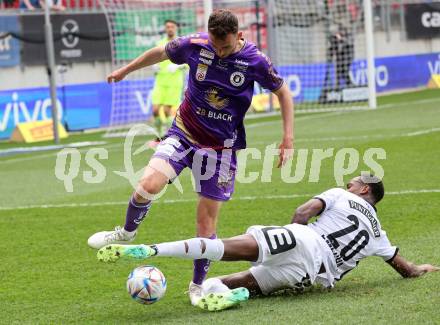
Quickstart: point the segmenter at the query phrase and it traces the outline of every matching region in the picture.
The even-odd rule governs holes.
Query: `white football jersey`
[[[336,269],[332,270],[326,270],[331,272],[336,280],[340,280],[346,273],[354,268],[362,258],[369,256],[380,256],[386,261],[392,259],[397,253],[398,247],[392,246],[386,235],[386,232],[382,230],[374,207],[360,197],[341,188],[333,188],[315,197],[323,202],[325,206],[319,218],[308,226],[319,234],[325,241],[332,251],[336,265]]]

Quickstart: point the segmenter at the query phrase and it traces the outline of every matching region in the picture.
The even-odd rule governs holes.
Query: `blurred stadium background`
[[[375,107],[375,95],[439,86],[440,60],[440,29],[438,21],[440,2],[404,0],[398,1],[372,0],[372,22],[374,30],[374,49],[375,71],[370,70],[367,63],[368,45],[365,33],[365,19],[363,0],[337,0],[315,1],[291,0],[266,1],[204,0],[169,1],[101,0],[60,0],[52,3],[51,18],[53,26],[54,50],[56,64],[55,77],[60,120],[68,132],[107,127],[147,120],[151,114],[151,92],[154,81],[152,69],[145,69],[131,75],[127,81],[113,86],[106,84],[105,78],[108,73],[132,59],[164,37],[163,21],[173,19],[179,22],[181,35],[203,30],[209,8],[232,8],[237,15],[246,38],[254,42],[271,57],[290,87],[299,111]],[[0,139],[9,139],[17,124],[29,121],[51,119],[51,109],[46,57],[43,10],[38,8],[28,9],[24,0],[1,0],[0,8]],[[250,113],[276,111],[277,105],[256,85],[255,98]],[[375,89],[371,93],[372,84],[368,85],[368,73],[375,74]]]

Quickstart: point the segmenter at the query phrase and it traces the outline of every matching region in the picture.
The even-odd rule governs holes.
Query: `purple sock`
[[[208,272],[210,265],[211,261],[207,259],[196,259],[198,260],[194,260],[194,264],[193,283],[200,285],[202,284]],[[208,239],[215,239],[217,238],[216,234],[214,234]]]
[[[137,229],[139,225],[147,215],[150,208],[152,202],[150,201],[146,203],[138,203],[133,199],[135,198],[131,197],[128,206],[126,214],[126,220],[124,228],[127,231],[131,232]]]

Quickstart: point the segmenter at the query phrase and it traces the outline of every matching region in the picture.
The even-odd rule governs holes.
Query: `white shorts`
[[[257,282],[263,294],[268,294],[277,290],[285,288],[294,288],[300,286],[302,282],[305,286],[313,284],[320,270],[322,265],[326,266],[328,262],[328,256],[322,245],[326,245],[316,232],[306,226],[298,224],[290,224],[282,227],[278,226],[253,226],[248,229],[247,233],[252,235],[258,243],[259,251],[259,256],[258,260],[250,270]]]

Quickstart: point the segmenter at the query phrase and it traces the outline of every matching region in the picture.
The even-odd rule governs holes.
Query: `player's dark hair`
[[[177,26],[178,28],[179,26],[179,25],[176,21],[171,19],[167,19],[166,21],[165,19],[164,25],[168,23],[171,23]]]
[[[238,31],[238,19],[231,11],[223,9],[218,9],[213,12],[209,17],[208,24],[208,30],[214,37],[219,39],[224,40],[228,34],[236,34]]]
[[[372,199],[374,200],[374,204],[375,204],[382,200],[384,196],[384,186],[382,180],[378,177],[372,174],[368,175],[361,175],[361,181],[369,186]]]

